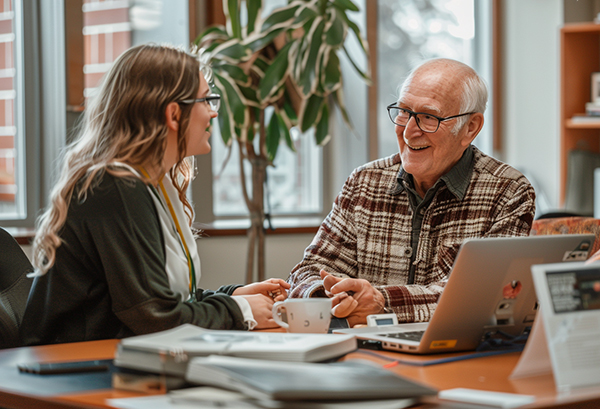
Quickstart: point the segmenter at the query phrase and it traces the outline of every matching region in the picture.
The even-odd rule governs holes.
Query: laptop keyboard
[[[388,333],[381,334],[377,334],[380,336],[397,339],[401,339],[415,341],[420,341],[425,331],[412,331],[408,332]]]

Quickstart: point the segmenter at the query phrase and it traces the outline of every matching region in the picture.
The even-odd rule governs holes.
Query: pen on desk
[[[399,361],[394,361],[383,365],[383,368],[390,368],[395,366],[399,364]]]

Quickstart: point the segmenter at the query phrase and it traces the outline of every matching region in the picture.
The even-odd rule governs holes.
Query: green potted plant
[[[344,45],[348,34],[355,36],[368,61],[368,46],[357,25],[348,17],[348,13],[360,11],[351,0],[289,0],[286,6],[274,10],[267,16],[262,16],[262,0],[246,0],[245,5],[248,22],[244,27],[241,22],[241,0],[222,0],[227,26],[211,26],[194,41],[204,60],[212,67],[215,92],[222,96],[222,107],[219,112],[218,120],[223,142],[231,148],[234,142],[239,146],[241,179],[243,196],[250,215],[251,225],[248,234],[249,238],[246,277],[247,283],[254,280],[255,253],[257,257],[258,280],[263,280],[265,271],[264,190],[267,168],[271,166],[282,140],[294,151],[290,128],[297,126],[303,133],[313,128],[317,145],[323,146],[330,138],[330,120],[332,109],[337,106],[347,124],[351,126],[345,107],[342,87],[343,81],[339,55],[344,53],[354,68],[366,82],[370,83],[369,69],[361,70]],[[251,163],[251,187],[247,186],[243,161]]]

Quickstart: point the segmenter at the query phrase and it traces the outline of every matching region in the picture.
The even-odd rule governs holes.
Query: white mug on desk
[[[287,330],[287,332],[296,333],[327,333],[329,328],[331,317],[331,299],[327,298],[296,298],[278,302],[272,306],[273,318],[276,323]]]

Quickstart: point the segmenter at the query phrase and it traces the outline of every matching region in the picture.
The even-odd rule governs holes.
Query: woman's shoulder
[[[153,203],[146,184],[137,177],[131,176],[116,175],[108,171],[103,171],[95,176],[94,179],[83,194],[79,188],[75,190],[71,203],[73,207],[85,210],[93,210],[111,213],[126,208],[138,209],[140,212],[149,205],[153,207]]]

